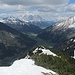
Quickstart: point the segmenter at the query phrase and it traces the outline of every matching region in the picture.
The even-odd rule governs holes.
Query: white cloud
[[[22,10],[26,9],[26,7],[22,5],[13,5],[15,6],[4,4],[0,4],[0,9],[3,10]]]
[[[12,5],[32,5],[35,4],[33,5],[38,4],[44,4],[57,5],[68,3],[69,0],[0,0],[0,2],[5,4]]]
[[[66,11],[73,12],[75,12],[75,4],[71,4],[66,7]]]
[[[0,9],[8,9],[6,10],[11,9],[15,10],[16,8],[16,10],[21,8],[22,9],[24,10],[26,8],[30,8],[35,7],[39,8],[46,7],[48,9],[47,7],[52,6],[56,6],[68,4],[68,0],[0,0]]]

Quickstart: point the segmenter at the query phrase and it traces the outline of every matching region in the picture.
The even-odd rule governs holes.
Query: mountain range
[[[36,65],[41,66],[47,69],[53,70],[55,73],[56,74],[50,73],[43,73],[39,70],[42,74],[47,75],[74,75],[75,73],[75,61],[74,57],[75,41],[75,16],[62,21],[57,22],[41,20],[42,18],[39,16],[34,17],[30,15],[29,20],[27,21],[25,20],[26,16],[24,16],[23,20],[20,16],[20,18],[12,17],[7,17],[0,20],[0,66],[8,66],[13,64],[14,66],[13,62],[16,60],[18,60],[21,62],[23,62],[19,60],[24,58],[24,61],[27,62],[26,59],[29,61],[34,60]],[[23,67],[25,66],[26,68],[26,65],[23,65]],[[30,34],[33,34],[31,37]],[[49,27],[47,27],[48,25],[49,23]],[[12,66],[10,67],[12,70]],[[5,74],[3,70],[2,73],[4,73]],[[36,35],[36,36],[33,35],[37,34]],[[14,72],[16,73],[15,70]],[[50,24],[51,22],[51,26]],[[32,67],[34,67],[33,65]],[[1,68],[0,70],[1,72]],[[38,19],[35,19],[36,18]],[[46,29],[43,29],[44,28]],[[22,71],[21,72],[22,74]]]
[[[22,20],[18,19],[14,17],[6,17],[8,18],[3,18],[1,21],[11,27],[16,29],[21,32],[25,33],[29,33],[27,32],[32,33],[36,33],[36,34],[40,32],[42,29],[37,26],[33,25],[35,24],[30,24]]]
[[[58,22],[52,26],[49,27],[43,30],[38,36],[40,38],[46,41],[54,46],[54,48],[62,51],[72,56],[73,56],[75,47],[75,17],[72,17],[68,19],[63,21]]]
[[[24,54],[22,53],[27,52],[27,50],[31,49],[33,46],[34,45],[36,44],[36,40],[35,42],[34,40],[29,38],[27,35],[23,34],[20,32],[12,28],[5,24],[0,22],[0,65],[4,65],[2,64],[6,65],[10,65],[10,64],[13,60],[17,59],[17,58],[20,54]]]
[[[13,15],[12,14],[8,16],[5,16],[6,17],[0,18],[0,22],[9,23],[12,24],[20,21],[20,24],[31,24],[39,27],[43,29],[51,25],[53,25],[54,23],[57,23],[55,21],[52,20],[52,21],[48,21],[42,18],[41,16],[38,15],[33,15],[33,14],[19,14],[19,15],[16,14],[16,15],[15,14]],[[12,16],[11,15],[12,15]],[[22,23],[23,22],[23,23]]]

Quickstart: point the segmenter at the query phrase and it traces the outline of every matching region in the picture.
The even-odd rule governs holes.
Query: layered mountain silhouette
[[[8,26],[3,23],[0,22],[0,65],[5,64],[3,65],[8,65],[6,64],[10,65],[10,61],[11,62],[16,59],[17,59],[17,58],[19,55],[24,53],[28,51],[27,50],[31,49],[36,43],[37,42],[31,39],[26,35],[25,35],[14,29]]]

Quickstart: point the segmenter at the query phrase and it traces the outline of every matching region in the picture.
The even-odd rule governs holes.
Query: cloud
[[[34,8],[38,10],[40,12],[53,12],[61,10],[60,9],[60,5],[61,7],[68,3],[68,0],[0,0],[0,9],[5,10],[24,10],[24,11],[28,9],[33,9]],[[57,8],[57,6],[58,6],[58,7]]]
[[[71,12],[75,12],[75,4],[70,4],[66,7],[66,11]]]
[[[26,7],[22,5],[13,5],[15,6],[4,4],[0,4],[0,10],[6,10],[4,11],[9,10],[9,11],[12,10],[22,10],[26,9]]]
[[[69,0],[0,0],[1,3],[11,5],[26,5],[24,6],[29,5],[33,5],[40,4],[38,5],[43,4],[58,5],[68,3]]]
[[[59,5],[68,3],[69,0],[44,0],[45,3],[52,5]]]
[[[1,0],[0,0],[2,4],[15,5],[23,5],[27,6],[28,5],[32,5],[37,3],[39,3],[34,0],[29,0],[31,1],[27,0],[3,0],[5,1]]]
[[[41,7],[37,10],[40,12],[53,12],[57,13],[62,12],[64,11],[64,7],[66,7],[61,5],[57,6],[50,5],[50,6]]]

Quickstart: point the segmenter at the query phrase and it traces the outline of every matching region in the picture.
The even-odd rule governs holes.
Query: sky
[[[74,4],[75,2],[75,0],[69,0],[70,5],[71,4]]]
[[[43,18],[49,20],[60,20],[65,19],[69,17],[75,16],[75,0],[0,0],[0,16],[3,16],[9,14],[11,15],[11,13],[15,13],[16,14],[21,12],[22,15],[24,12],[29,13],[31,13],[35,15],[39,15]]]

